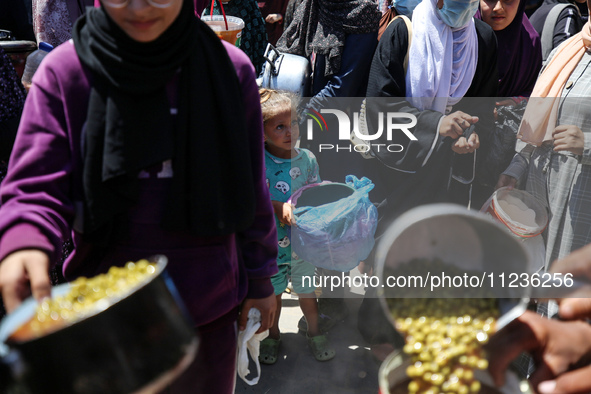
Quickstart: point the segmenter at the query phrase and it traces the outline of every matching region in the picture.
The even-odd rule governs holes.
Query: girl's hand
[[[461,111],[456,111],[444,117],[441,122],[439,130],[439,134],[444,137],[449,137],[453,139],[457,139],[463,134],[465,130],[473,124],[477,123],[479,119],[478,117],[472,116]]]
[[[572,125],[560,125],[555,128],[552,135],[554,139],[554,151],[558,152],[561,151],[569,151],[577,155],[582,155],[584,148],[584,135],[582,131],[578,126]]]
[[[18,307],[25,298],[32,294],[39,301],[51,295],[51,283],[49,275],[49,256],[44,252],[37,249],[26,249],[17,251],[8,255],[0,264],[0,288],[6,309],[9,313]]]
[[[272,201],[272,203],[275,214],[280,222],[286,225],[290,225],[295,224],[295,220],[293,214],[292,207],[290,204],[277,201]]]
[[[463,136],[454,141],[451,148],[455,153],[460,154],[465,154],[474,152],[478,148],[480,144],[479,142],[479,138],[477,133],[472,133],[468,140]]]
[[[260,333],[272,327],[276,309],[276,296],[273,294],[265,298],[257,299],[248,298],[244,300],[238,320],[238,327],[240,331],[243,331],[246,327],[248,317],[248,313],[253,307],[258,309],[261,313],[261,325],[256,334]]]

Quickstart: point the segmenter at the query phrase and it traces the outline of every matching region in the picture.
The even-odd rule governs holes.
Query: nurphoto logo
[[[368,129],[364,113],[360,117],[360,112],[353,112],[353,122],[347,112],[336,109],[321,109],[319,112],[308,108],[302,113],[308,117],[306,125],[307,129],[307,140],[314,141],[314,125],[316,124],[321,132],[329,132],[324,115],[331,115],[336,117],[338,128],[338,141],[348,141],[350,144],[319,143],[319,152],[330,150],[343,150],[364,153],[372,150],[376,151],[385,150],[396,153],[404,151],[404,145],[391,143],[377,143],[371,142],[380,139],[385,131],[387,142],[393,141],[393,134],[401,132],[411,141],[418,140],[409,129],[413,128],[417,123],[416,115],[400,112],[378,112],[377,117],[377,129],[373,130]]]

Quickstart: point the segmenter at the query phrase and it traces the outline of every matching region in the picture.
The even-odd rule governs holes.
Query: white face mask
[[[401,14],[406,16],[411,17],[412,13],[413,12],[415,7],[422,1],[420,0],[396,0],[392,3],[397,12]]]
[[[444,0],[443,6],[441,9],[437,9],[439,16],[444,23],[453,28],[459,28],[466,25],[472,18],[476,12],[480,1],[454,0]]]

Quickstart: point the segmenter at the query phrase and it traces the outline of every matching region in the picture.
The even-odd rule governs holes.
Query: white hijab
[[[440,18],[436,10],[438,0],[423,0],[414,10],[412,19],[413,35],[411,47],[409,53],[409,65],[406,77],[406,94],[412,104],[420,110],[429,109],[446,114],[446,108],[453,106],[464,96],[471,84],[477,67],[478,41],[473,17],[466,25],[459,28],[453,28],[444,23]]]

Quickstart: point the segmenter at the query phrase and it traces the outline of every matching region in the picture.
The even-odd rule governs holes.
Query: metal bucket
[[[272,45],[268,43],[264,56],[265,62],[261,73],[257,81],[259,87],[280,90],[288,91],[296,94],[300,97],[308,97],[310,90],[311,68],[309,60],[305,57],[292,54],[281,53]]]
[[[16,390],[20,393],[72,394],[77,393],[152,393],[162,390],[179,375],[193,360],[198,348],[198,340],[174,286],[165,269],[167,262],[163,255],[150,259],[157,263],[157,272],[149,281],[138,286],[128,295],[104,309],[70,325],[41,337],[22,342],[8,341],[10,335],[34,315],[37,304],[31,297],[1,322],[0,331],[2,362],[9,367],[12,382],[6,390]],[[69,290],[69,283],[52,288],[53,295],[64,294]]]

